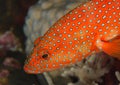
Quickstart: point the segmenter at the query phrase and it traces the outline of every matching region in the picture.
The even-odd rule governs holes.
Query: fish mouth
[[[30,55],[29,58],[26,59],[24,65],[24,67],[23,68],[26,73],[31,74],[39,74],[44,72],[41,72],[41,69],[37,69],[39,68],[37,67],[35,62],[33,61],[35,61],[34,58],[32,60],[31,57]],[[34,62],[34,63],[33,64],[33,62]]]
[[[31,74],[39,74],[43,73],[43,72],[36,70],[35,69],[30,67],[30,66],[25,65],[23,68],[26,73]]]

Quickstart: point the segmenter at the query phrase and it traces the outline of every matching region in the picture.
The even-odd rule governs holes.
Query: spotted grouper
[[[120,0],[93,0],[88,2],[77,7],[65,15],[61,18],[52,26],[50,28],[44,35],[44,36],[37,38],[34,43],[34,47],[30,55],[28,56],[24,66],[24,70],[28,73],[34,74],[46,72],[50,71],[67,66],[79,62],[83,59],[95,53],[104,52],[109,55],[120,60]]]

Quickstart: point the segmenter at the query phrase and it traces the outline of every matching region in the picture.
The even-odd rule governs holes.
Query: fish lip
[[[38,72],[31,70],[33,69],[29,69],[28,66],[25,65],[23,68],[26,73],[31,74],[41,74],[43,72],[37,71]]]

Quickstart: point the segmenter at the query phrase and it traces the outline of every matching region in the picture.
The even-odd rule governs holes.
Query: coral
[[[15,69],[20,69],[21,67],[20,63],[15,59],[11,57],[6,57],[8,58],[5,58],[4,62],[3,60],[3,65],[8,67],[17,68]]]
[[[9,72],[7,69],[1,69],[0,72],[0,78],[7,77],[8,77],[10,73]]]
[[[64,74],[63,72],[62,76],[67,77],[67,76],[69,77],[73,76],[74,78],[74,76],[78,77],[79,81],[74,84],[72,83],[69,85],[73,85],[71,84],[76,85],[97,85],[96,81],[97,82],[102,82],[101,77],[105,75],[104,74],[108,73],[111,65],[112,65],[113,59],[109,57],[104,53],[98,53],[90,56],[86,59],[81,62],[76,64],[75,66],[70,69],[72,70],[68,70],[64,71]]]
[[[16,47],[16,43],[17,43],[15,39],[15,36],[10,32],[6,32],[1,36],[0,37],[0,42],[1,48],[0,46],[1,49],[10,50],[14,50]]]
[[[55,84],[60,85],[101,85],[105,82],[104,81],[103,77],[107,74],[109,73],[110,69],[112,69],[114,63],[114,59],[106,54],[102,52],[100,53],[92,54],[92,55],[85,59],[80,62],[79,62],[76,64],[71,65],[62,69],[61,69],[54,71],[46,73],[44,73],[47,78],[48,76],[49,80],[49,82],[55,83],[53,84],[57,85]],[[109,84],[108,83],[108,82],[105,84],[103,85],[111,85]],[[47,76],[46,75],[47,73]],[[51,80],[50,78],[51,77]],[[67,81],[64,81],[65,80]],[[59,84],[58,83],[59,81]]]
[[[20,63],[14,58],[12,57],[8,57],[7,55],[8,51],[17,51],[20,45],[19,41],[11,31],[6,31],[5,33],[1,33],[0,38],[0,85],[9,85],[8,82],[8,76],[9,76],[11,71],[16,68],[16,69],[20,69],[21,67]]]
[[[15,36],[11,31],[8,31],[0,35],[0,57],[4,56],[7,50],[8,51],[15,51],[19,49],[17,48],[21,45],[20,44],[18,40]]]
[[[0,65],[0,85],[9,85],[8,82],[9,78],[8,78],[10,74],[10,72],[15,69],[19,69],[21,68],[21,65],[20,64],[16,59],[8,57],[5,57],[5,60],[1,62],[3,63]],[[13,68],[14,68],[14,69],[13,69]]]
[[[7,69],[1,69],[0,72],[0,85],[8,85],[8,77],[10,73],[9,72]]]

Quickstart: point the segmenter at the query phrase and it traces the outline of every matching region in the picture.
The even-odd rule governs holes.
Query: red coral
[[[20,69],[21,67],[20,63],[15,59],[13,58],[8,58],[10,57],[6,58],[3,62],[3,65],[6,66],[12,67],[13,68]]]
[[[0,72],[0,78],[7,77],[8,77],[10,73],[9,72],[7,69],[1,69]]]
[[[9,31],[6,32],[2,35],[0,37],[0,48],[6,50],[10,50],[16,47],[17,43],[16,39],[13,33]]]
[[[15,49],[19,46],[17,45],[20,45],[17,38],[15,36],[11,31],[8,31],[6,32],[0,36],[0,56],[4,56],[6,52],[7,51],[9,50],[14,51],[18,49]]]

